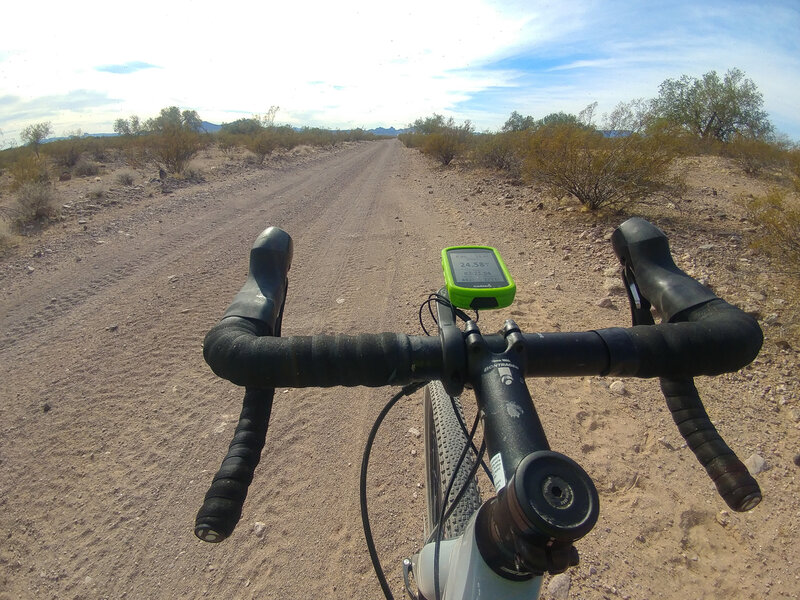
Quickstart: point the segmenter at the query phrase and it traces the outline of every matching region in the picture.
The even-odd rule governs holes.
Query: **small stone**
[[[32,274],[35,270],[35,268],[31,266],[27,266],[26,271],[28,274]]]
[[[716,516],[716,520],[722,527],[727,527],[730,522],[730,518],[729,512],[725,510],[721,510]]]
[[[597,306],[601,308],[614,308],[614,306],[613,302],[611,298],[605,297],[596,303]]]
[[[548,590],[548,597],[552,600],[566,600],[569,596],[570,587],[571,581],[569,573],[562,573],[553,576],[548,585],[547,592]]]
[[[50,411],[51,409],[51,405],[47,402],[45,402],[42,407],[44,413],[46,413]]]
[[[658,438],[658,442],[662,444],[667,450],[673,450],[675,449],[670,442],[666,438],[662,436],[662,437]]]
[[[800,467],[800,454],[796,454],[793,460],[793,461],[796,466]]]
[[[262,522],[257,521],[253,524],[252,531],[257,537],[262,538],[266,530],[266,524]]]
[[[107,331],[114,332],[118,330],[119,326],[116,324],[115,324],[107,327],[106,328]]]
[[[419,438],[421,434],[419,430],[419,429],[412,427],[413,428],[409,428],[408,433],[417,438]]]
[[[416,456],[417,452],[417,450],[416,449],[412,449],[410,452],[412,456]]]
[[[623,381],[617,380],[612,383],[609,387],[610,391],[616,395],[625,396],[627,392]]]
[[[767,463],[764,458],[759,455],[754,453],[749,458],[744,461],[744,463],[751,475],[755,476],[755,475],[764,471],[768,469]]]

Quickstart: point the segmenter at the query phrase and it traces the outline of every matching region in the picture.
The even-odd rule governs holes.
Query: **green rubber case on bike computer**
[[[497,249],[487,246],[455,246],[443,249],[441,255],[446,287],[452,304],[459,308],[484,309],[494,309],[507,307],[512,303],[515,296],[516,286]]]

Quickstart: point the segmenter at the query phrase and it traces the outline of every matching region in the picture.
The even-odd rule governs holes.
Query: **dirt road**
[[[581,236],[581,226],[547,237],[520,222],[521,211],[494,228],[484,208],[460,209],[461,183],[430,174],[421,158],[394,141],[356,145],[320,155],[300,166],[264,170],[179,191],[168,197],[79,225],[71,222],[26,263],[4,270],[0,282],[0,532],[0,598],[377,598],[380,592],[365,551],[358,509],[358,469],[369,426],[391,393],[387,389],[277,390],[267,443],[238,530],[224,544],[203,544],[191,534],[195,512],[231,438],[240,406],[242,390],[215,377],[202,360],[202,340],[243,283],[251,242],[266,225],[279,225],[293,236],[295,247],[283,334],[400,330],[417,334],[416,308],[441,278],[437,252],[455,242],[493,243],[502,249],[521,290],[512,315],[523,327],[566,330],[627,324],[626,311],[598,307],[604,269],[613,265],[603,225]],[[664,413],[653,382],[626,382],[628,397],[615,397],[601,380],[587,377],[572,385],[549,380],[535,385],[535,395],[557,401],[542,407],[542,419],[554,432],[553,448],[571,453],[597,479],[604,516],[582,550],[583,564],[572,576],[573,598],[754,597],[776,587],[795,598],[798,587],[792,567],[768,568],[766,558],[786,554],[796,535],[791,515],[798,506],[786,504],[767,524],[755,517],[727,515],[688,451],[674,459],[681,442]],[[421,403],[417,396],[396,412],[377,441],[370,481],[377,544],[397,597],[401,596],[400,560],[417,548],[422,534],[424,443],[408,429],[420,427]],[[744,455],[759,447],[751,422],[727,422]],[[737,381],[731,379],[700,389],[729,398]],[[767,416],[764,425],[782,431],[783,424]],[[680,483],[669,488],[666,475],[676,473]],[[566,260],[561,245],[572,239]]]

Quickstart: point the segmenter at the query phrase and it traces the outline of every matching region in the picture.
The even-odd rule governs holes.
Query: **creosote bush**
[[[73,171],[76,176],[86,177],[89,176],[94,176],[98,175],[99,171],[99,164],[81,158],[74,167]]]
[[[9,228],[7,223],[3,220],[0,220],[0,256],[3,256],[7,249],[11,247],[14,242],[14,237]]]
[[[17,159],[9,168],[9,172],[12,178],[11,188],[14,192],[29,183],[43,183],[49,181],[49,175],[45,161],[32,154],[25,154]]]
[[[748,200],[745,204],[751,220],[758,228],[753,241],[754,246],[783,261],[787,270],[796,273],[800,273],[800,200],[797,195],[780,188],[775,188],[766,195]]]
[[[524,150],[529,132],[520,130],[491,134],[483,134],[479,136],[474,145],[472,153],[472,158],[478,165],[506,172],[514,178],[519,178],[521,174]]]
[[[448,132],[435,132],[427,135],[422,145],[422,152],[436,159],[443,165],[449,165],[455,157],[461,154],[464,149],[464,145],[461,141],[458,136]]]
[[[746,173],[752,175],[759,175],[763,170],[780,168],[786,161],[786,153],[779,145],[762,139],[744,136],[737,136],[724,147],[722,153],[735,159]]]
[[[162,132],[148,137],[145,142],[158,163],[171,173],[179,174],[183,172],[189,162],[203,147],[203,139],[197,132],[181,127],[167,127]]]
[[[116,180],[119,184],[125,186],[131,186],[134,184],[135,178],[134,174],[129,171],[123,171],[117,174]]]
[[[275,132],[266,130],[255,134],[249,138],[246,144],[247,149],[255,154],[258,164],[263,164],[265,160],[273,151],[279,147],[281,141]]]
[[[16,201],[11,211],[13,225],[20,229],[27,225],[53,218],[56,214],[56,201],[51,184],[40,182],[30,182],[23,185],[18,191]]]
[[[525,176],[546,186],[554,197],[560,198],[572,194],[588,210],[630,201],[641,200],[679,183],[669,172],[675,152],[657,136],[642,136],[634,134],[623,137],[608,138],[596,130],[569,124],[556,124],[539,128],[528,139],[523,170]]]

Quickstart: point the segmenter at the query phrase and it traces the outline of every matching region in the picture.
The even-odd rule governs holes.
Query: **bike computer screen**
[[[496,248],[484,246],[459,246],[442,249],[442,263],[446,286],[452,305],[461,308],[486,309],[507,307],[512,303],[515,295],[516,287]]]

